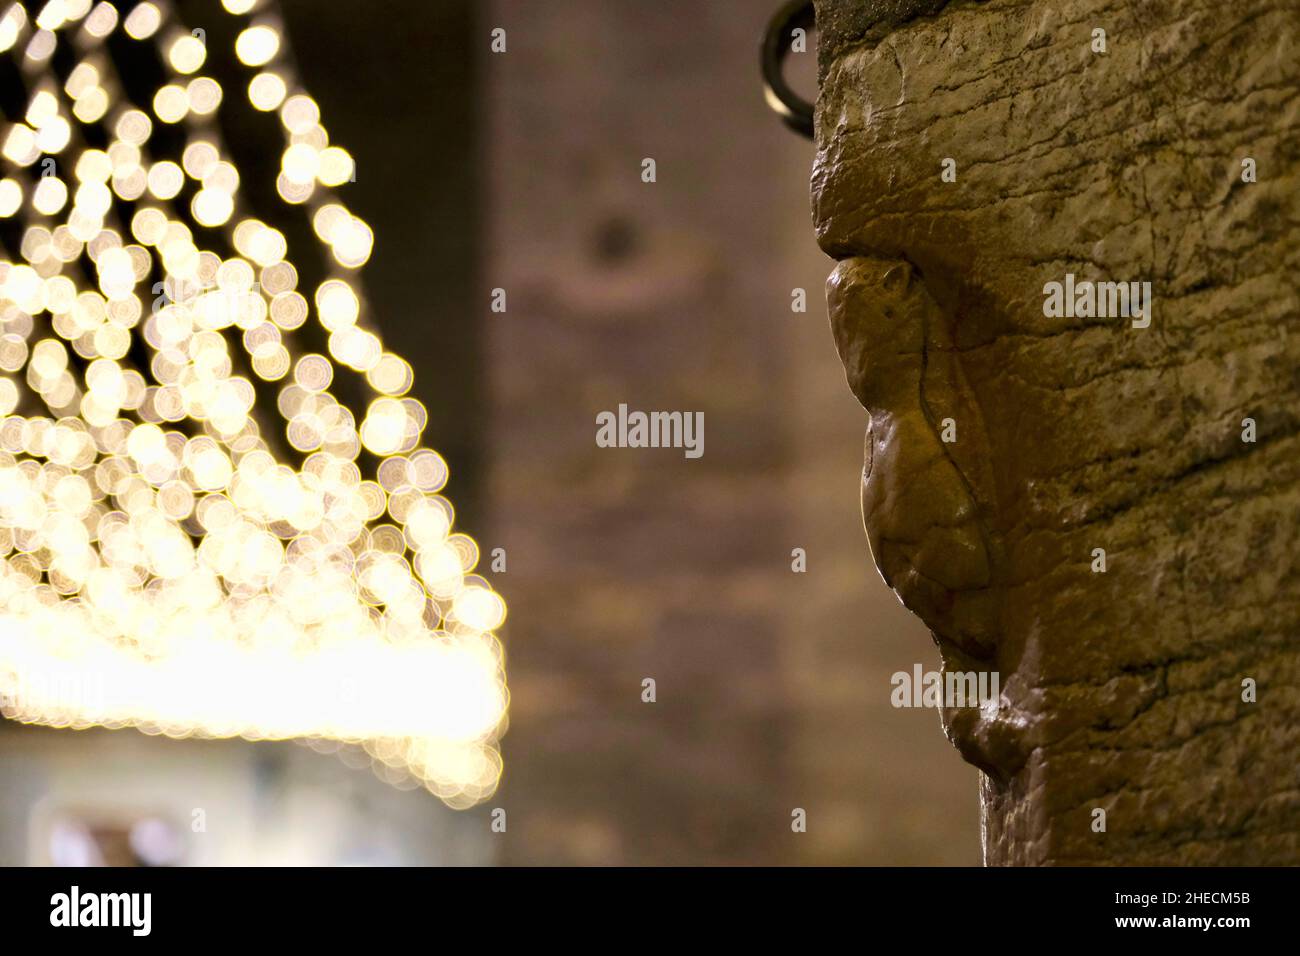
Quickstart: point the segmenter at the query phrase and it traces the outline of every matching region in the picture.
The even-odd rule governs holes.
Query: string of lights
[[[126,14],[94,0],[49,0],[33,15],[16,2],[0,18],[0,50],[15,59],[26,91],[26,108],[0,131],[0,224],[18,243],[0,251],[0,699],[5,717],[58,727],[132,727],[154,735],[306,740],[318,749],[364,750],[379,774],[397,786],[423,786],[453,806],[469,806],[494,792],[502,768],[496,741],[504,729],[507,700],[499,630],[506,603],[475,570],[480,551],[471,537],[453,530],[454,508],[443,495],[447,463],[421,441],[428,413],[412,395],[412,366],[385,346],[367,312],[359,273],[373,251],[374,233],[336,195],[354,173],[353,157],[330,140],[318,106],[299,83],[274,8],[263,0],[222,0],[230,16],[251,17],[236,38],[235,55],[252,73],[243,96],[252,110],[278,115],[285,142],[275,191],[287,207],[304,207],[328,265],[328,277],[313,290],[303,289],[284,234],[246,208],[239,169],[223,144],[217,119],[238,100],[203,71],[208,52],[202,31],[188,32],[167,3],[138,2]],[[167,75],[147,105],[131,104],[106,40],[116,31],[157,52]],[[336,385],[342,375],[356,379],[365,407],[354,408]],[[159,129],[179,132],[180,151],[167,154]],[[73,53],[71,69],[54,68],[60,43]],[[309,330],[328,346],[314,353],[301,344]]]

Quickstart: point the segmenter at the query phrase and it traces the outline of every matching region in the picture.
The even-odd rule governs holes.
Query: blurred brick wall
[[[979,861],[976,780],[943,739],[935,712],[891,709],[889,674],[939,662],[925,630],[888,593],[871,566],[856,501],[865,416],[847,391],[826,323],[823,284],[830,265],[813,243],[806,190],[812,147],[782,128],[761,102],[756,45],[772,2],[493,1],[481,16],[479,41],[495,26],[507,30],[507,52],[486,57],[489,230],[483,292],[492,423],[488,443],[492,526],[476,529],[485,554],[505,547],[508,571],[492,576],[511,604],[506,636],[513,698],[504,786],[493,802],[509,813],[499,857],[506,863],[975,863]],[[643,410],[704,411],[705,454],[695,461],[669,449],[598,449],[594,416],[621,403]],[[508,312],[487,312],[492,287],[507,289]],[[794,807],[808,811],[808,833],[790,832]],[[795,546],[808,551],[808,573],[790,571]],[[790,311],[795,286],[809,293],[806,314]],[[641,680],[656,679],[658,702],[641,702]],[[657,183],[640,181],[645,157],[657,161]]]

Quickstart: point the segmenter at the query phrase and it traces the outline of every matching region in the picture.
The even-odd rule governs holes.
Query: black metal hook
[[[761,47],[761,67],[766,101],[788,127],[811,139],[814,134],[814,106],[795,93],[785,80],[782,69],[785,58],[791,49],[790,34],[796,28],[811,30],[815,22],[815,10],[811,0],[789,0],[778,10],[769,23]]]

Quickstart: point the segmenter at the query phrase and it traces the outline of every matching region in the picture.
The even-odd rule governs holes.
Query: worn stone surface
[[[1228,864],[1300,862],[1300,294],[1300,5],[1290,2],[1060,0],[924,3],[819,0],[822,70],[812,191],[818,241],[839,262],[827,285],[832,324],[851,387],[871,415],[863,482],[864,521],[880,573],[932,630],[950,670],[997,669],[1003,679],[1000,709],[947,709],[945,728],[963,755],[982,769],[986,861],[992,864]],[[1046,317],[1043,286],[1070,273],[1082,281],[1150,281],[1154,303],[1147,329],[1121,317]],[[1259,181],[1242,182],[1242,159],[1255,159]],[[940,178],[945,157],[956,159],[956,183]],[[957,441],[942,442],[940,422],[954,420]],[[1093,52],[1094,28],[1106,30],[1106,53]],[[1093,572],[1095,548],[1106,549],[1106,572]],[[1257,682],[1257,702],[1242,700],[1245,679]],[[1105,833],[1093,829],[1095,808],[1106,810]],[[1245,418],[1255,420],[1256,441],[1243,441]]]

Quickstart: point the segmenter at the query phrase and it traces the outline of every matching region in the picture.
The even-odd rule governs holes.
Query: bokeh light
[[[201,73],[209,52],[165,4],[137,3],[122,17],[107,3],[42,4],[37,20],[18,2],[0,15],[0,49],[19,54],[31,94],[26,112],[0,132],[0,218],[18,220],[22,244],[0,258],[0,705],[7,717],[57,727],[133,727],[152,735],[305,739],[318,749],[364,750],[384,780],[422,785],[453,806],[468,806],[493,793],[502,770],[496,742],[505,725],[507,695],[499,630],[507,605],[475,571],[480,549],[454,527],[444,459],[421,443],[428,411],[411,395],[412,366],[385,347],[368,314],[359,272],[373,252],[375,233],[334,194],[353,177],[353,157],[329,139],[318,104],[297,83],[280,29],[268,20],[242,26],[234,53],[250,69],[248,101],[255,110],[278,112],[284,139],[275,190],[289,207],[304,205],[333,274],[313,290],[301,288],[284,233],[246,208],[239,171],[223,146],[217,118],[224,107],[221,84]],[[119,28],[135,42],[153,44],[167,74],[147,104],[128,103],[104,41]],[[156,155],[155,124],[173,127],[185,141],[177,155]],[[47,64],[59,42],[77,62],[63,84],[55,82]],[[345,374],[370,395],[357,408],[331,391]],[[295,341],[308,322],[319,326],[328,354]],[[255,0],[222,0],[230,15],[258,14]]]

